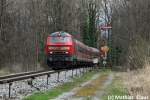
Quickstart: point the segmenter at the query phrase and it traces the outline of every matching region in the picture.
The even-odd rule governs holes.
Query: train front
[[[47,57],[47,63],[50,68],[55,69],[59,69],[68,68],[66,67],[71,66],[73,58],[74,48],[73,40],[71,35],[65,32],[57,32],[53,33],[47,37],[46,47],[45,49]]]

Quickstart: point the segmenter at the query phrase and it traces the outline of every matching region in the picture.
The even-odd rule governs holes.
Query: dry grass
[[[0,76],[5,75],[11,74],[10,73],[10,72],[8,68],[2,68],[4,69],[0,69]]]
[[[149,96],[150,98],[150,65],[148,64],[146,64],[145,68],[137,70],[138,71],[135,71],[124,73],[123,77],[125,86],[126,86],[128,90],[130,95],[135,96],[138,94],[141,95],[145,96]]]

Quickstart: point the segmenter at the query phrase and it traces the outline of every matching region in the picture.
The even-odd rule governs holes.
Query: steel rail
[[[27,73],[29,72],[20,74],[9,75],[11,76],[7,75],[9,76],[0,77],[0,84],[4,84],[13,82],[18,81],[24,80],[27,79],[31,79],[29,78],[34,79],[36,77],[47,75],[57,73],[64,71],[66,70],[51,71],[53,70],[50,71],[43,71],[31,72]]]
[[[7,79],[7,78],[11,78],[21,76],[33,74],[38,73],[45,72],[47,71],[42,70],[44,71],[36,71],[24,72],[20,73],[12,74],[1,76],[0,75],[0,80]]]

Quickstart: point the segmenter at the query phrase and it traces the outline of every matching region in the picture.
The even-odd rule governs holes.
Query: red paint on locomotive
[[[60,33],[62,32],[55,32],[57,33],[53,33],[53,34],[48,36],[47,38],[46,49],[46,53],[47,55],[51,54],[55,53],[53,54],[58,53],[62,53],[72,55],[74,52],[74,42],[72,40],[72,36],[66,33],[62,34]]]

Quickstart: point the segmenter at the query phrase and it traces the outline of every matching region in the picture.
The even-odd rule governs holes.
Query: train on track
[[[87,67],[94,66],[94,65],[99,63],[99,55],[100,53],[98,49],[91,47],[88,46],[79,41],[73,37],[73,36],[66,32],[60,31],[59,32],[55,32],[50,34],[47,38],[45,46],[45,51],[47,60],[47,64],[50,68],[55,70],[58,69],[64,69],[80,67],[86,66]]]

